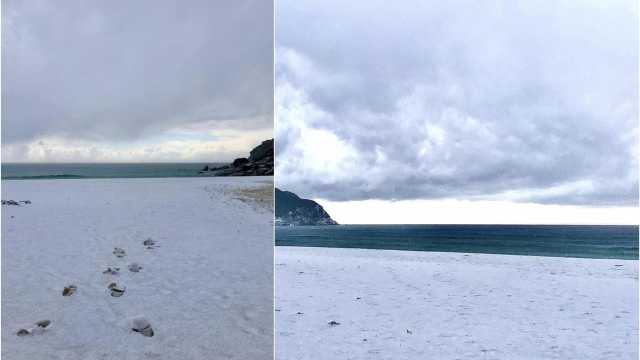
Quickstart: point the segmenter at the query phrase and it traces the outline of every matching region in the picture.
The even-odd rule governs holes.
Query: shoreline
[[[364,250],[387,251],[391,252],[395,251],[413,253],[429,253],[454,254],[477,255],[492,255],[503,256],[526,257],[555,258],[580,259],[597,260],[608,260],[631,261],[639,261],[640,259],[633,259],[613,257],[587,257],[573,256],[551,255],[534,255],[522,254],[502,253],[480,252],[470,252],[448,251],[415,250],[407,249],[374,248],[346,247],[319,246],[307,245],[281,245],[275,244],[276,249],[280,247],[287,248],[307,248],[330,249],[343,249]]]
[[[13,182],[36,181],[66,181],[89,180],[142,180],[165,179],[206,179],[219,178],[222,176],[210,175],[196,175],[174,176],[133,176],[129,177],[125,176],[117,177],[101,177],[79,176],[65,177],[65,175],[59,175],[63,177],[56,175],[48,175],[44,177],[14,178],[4,178],[0,179],[0,182]],[[242,178],[248,178],[263,179],[267,182],[272,182],[273,176],[226,176],[231,179]]]

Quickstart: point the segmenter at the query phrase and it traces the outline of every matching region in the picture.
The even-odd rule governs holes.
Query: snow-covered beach
[[[275,247],[276,305],[276,360],[317,359],[638,359],[638,260],[589,259],[502,255],[322,248]]]
[[[241,178],[172,178],[2,181],[2,199],[31,200],[21,206],[2,206],[2,357],[8,359],[267,359],[273,354],[273,269],[272,209],[264,199],[252,200],[253,189],[272,187],[272,177],[245,177]],[[15,333],[21,328],[47,318],[52,324],[41,334],[18,337]],[[131,320],[141,315],[153,326],[154,336],[150,337],[131,331]],[[112,297],[107,287],[112,281],[126,288],[122,297]],[[74,285],[78,288],[71,296],[63,297],[61,292],[66,285]],[[122,248],[127,253],[122,259],[113,255],[114,246]],[[134,261],[143,268],[138,272],[130,272],[127,268]],[[142,244],[149,237],[157,243],[156,248],[148,248]],[[102,273],[109,267],[120,267],[118,275]]]

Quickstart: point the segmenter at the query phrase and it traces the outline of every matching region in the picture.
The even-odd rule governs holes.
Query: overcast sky
[[[342,202],[376,205],[368,201],[452,200],[542,204],[566,206],[629,207],[638,205],[638,6],[636,1],[557,1],[541,3],[533,1],[359,1],[346,3],[335,0],[312,1],[279,0],[276,9],[276,91],[277,185],[300,195],[321,200],[331,207]],[[352,215],[359,207],[350,207]]]
[[[158,0],[122,2],[106,1],[2,1],[2,161],[223,161],[246,155],[250,148],[273,135],[273,8],[271,1],[222,1],[192,0],[187,2]]]

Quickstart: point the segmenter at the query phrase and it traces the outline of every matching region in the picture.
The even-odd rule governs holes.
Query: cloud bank
[[[53,141],[81,144],[79,156],[91,156],[91,147],[99,149],[106,157],[120,158],[112,149],[123,148],[133,151],[153,139],[157,140],[154,146],[163,147],[174,132],[209,123],[208,131],[220,130],[223,123],[227,132],[210,140],[217,141],[235,130],[237,142],[242,142],[242,131],[265,131],[272,127],[273,89],[272,69],[273,53],[273,11],[271,2],[250,0],[234,2],[194,0],[187,3],[167,0],[126,2],[82,1],[10,1],[2,1],[2,128],[3,160],[34,160],[28,150]],[[68,157],[74,146],[53,151],[51,158]],[[174,159],[182,159],[189,154],[178,150]],[[172,150],[161,148],[167,154]],[[246,152],[246,148],[233,151]]]
[[[393,200],[418,199],[465,199],[531,202],[547,204],[638,205],[638,6],[636,2],[560,1],[541,6],[533,2],[516,1],[492,3],[468,1],[434,2],[372,2],[305,1],[280,0],[276,9],[276,93],[277,185],[308,197],[339,201],[372,199]]]

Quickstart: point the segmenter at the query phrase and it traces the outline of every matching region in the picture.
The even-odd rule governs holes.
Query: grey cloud
[[[446,198],[506,199],[544,203],[604,205],[638,205],[638,66],[638,5],[634,2],[555,2],[542,8],[531,2],[371,2],[340,5],[338,1],[301,2],[284,0],[278,4],[276,18],[277,180],[279,185],[307,196],[332,200]],[[303,154],[307,141],[301,134],[315,130],[329,130],[347,150],[346,164],[322,171]]]
[[[242,123],[257,119],[252,128],[268,126],[262,119],[272,113],[273,10],[271,1],[215,1],[197,0],[185,2],[164,0],[123,2],[103,1],[10,1],[2,1],[2,141],[6,143],[23,142],[48,135],[104,141],[127,141],[160,132],[166,128],[213,120],[234,120]]]

